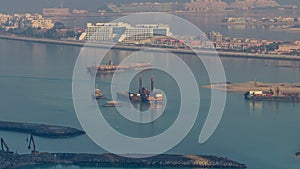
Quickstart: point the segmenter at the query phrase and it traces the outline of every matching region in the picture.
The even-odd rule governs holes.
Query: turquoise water
[[[200,88],[201,96],[201,106],[196,124],[185,139],[168,153],[191,154],[206,154],[223,156],[247,164],[250,169],[280,169],[284,168],[297,169],[300,165],[300,160],[293,155],[300,147],[300,137],[298,129],[300,116],[300,104],[287,103],[259,102],[254,105],[244,100],[241,93],[228,93],[225,110],[221,123],[211,138],[203,144],[198,144],[198,139],[210,102],[210,89]],[[1,120],[29,122],[47,123],[81,128],[74,111],[72,99],[72,74],[75,61],[80,51],[78,47],[63,46],[22,42],[6,40],[0,40],[0,91],[2,98],[0,104],[1,109],[0,116]],[[264,65],[300,65],[300,62],[292,61],[260,60],[256,59],[222,58],[228,82],[242,82],[252,80],[271,82],[300,82],[300,68],[268,67]],[[166,115],[151,125],[141,126],[135,126],[127,123],[112,109],[104,109],[104,115],[109,123],[123,133],[143,137],[159,133],[167,128],[167,124],[171,124],[175,117],[178,103],[178,99],[170,99],[170,104],[166,111]],[[61,152],[105,153],[103,149],[98,147],[88,136],[84,135],[75,138],[63,139],[49,139],[36,137],[38,151]],[[28,153],[26,142],[26,134],[6,132],[0,131],[0,136],[5,138],[11,150],[21,153]],[[206,72],[199,61],[189,54],[179,56],[188,64],[195,73],[199,86],[209,83]],[[170,98],[175,97],[178,89],[170,87],[173,82],[171,77],[154,71],[149,71],[142,74],[146,79],[155,74],[157,86],[175,92],[169,92]],[[97,79],[97,83],[105,95],[109,95],[110,76],[105,76]],[[130,52],[113,50],[109,55],[116,64]],[[80,168],[75,166],[44,166],[35,168],[59,169]],[[132,81],[132,89],[136,88],[137,84]],[[105,102],[101,100],[100,105]]]

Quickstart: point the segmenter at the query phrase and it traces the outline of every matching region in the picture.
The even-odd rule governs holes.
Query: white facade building
[[[52,20],[46,19],[39,19],[35,20],[36,19],[32,20],[28,23],[29,28],[30,27],[34,28],[49,29],[50,29],[54,27],[54,22],[53,24]]]
[[[155,36],[168,36],[168,37],[172,36],[170,29],[168,25],[156,24],[140,24],[133,26],[127,23],[120,22],[118,23],[97,23],[94,25],[91,23],[87,23],[87,27],[85,33],[84,32],[80,38],[80,40],[85,40],[98,41],[100,40],[105,41],[126,42],[133,42],[148,39]]]

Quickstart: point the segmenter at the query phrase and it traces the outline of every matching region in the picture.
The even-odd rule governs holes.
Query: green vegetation
[[[278,49],[280,44],[282,43],[272,42],[274,43],[272,43],[268,45],[264,45],[256,47],[250,47],[244,50],[244,52],[251,52],[251,53],[255,52],[262,53],[266,53],[270,51],[274,51]]]

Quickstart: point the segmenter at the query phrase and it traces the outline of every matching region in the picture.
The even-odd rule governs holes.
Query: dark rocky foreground
[[[31,134],[36,136],[47,137],[52,137],[56,138],[61,137],[72,137],[80,135],[85,134],[85,132],[74,128],[66,127],[62,126],[58,126],[42,124],[26,123],[14,122],[10,122],[0,121],[0,130],[4,130],[9,131],[19,132]]]
[[[235,162],[226,158],[213,156],[187,155],[169,155],[165,154],[147,158],[128,158],[119,156],[112,154],[84,154],[62,153],[50,153],[28,154],[20,155],[18,154],[0,151],[0,169],[4,169],[37,165],[57,165],[55,164],[69,165],[109,167],[190,167],[221,168],[246,168],[246,165],[241,163]]]

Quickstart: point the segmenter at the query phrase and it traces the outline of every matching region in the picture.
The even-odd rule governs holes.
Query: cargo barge
[[[244,95],[245,99],[255,101],[272,101],[289,102],[300,102],[300,94],[298,93],[280,93],[280,91],[278,87],[277,86],[275,94],[271,88],[269,91],[248,91],[244,93]]]
[[[149,63],[144,62],[128,64],[126,65],[113,65],[111,61],[109,61],[108,64],[104,65],[96,66],[92,66],[87,68],[87,71],[92,74],[102,74],[113,73],[117,71],[118,72],[129,71],[129,70],[145,68],[150,68],[152,65]]]
[[[163,100],[163,94],[159,92],[155,92],[154,87],[154,79],[152,76],[151,81],[151,91],[144,87],[142,87],[142,77],[140,77],[139,80],[139,92],[137,93],[129,92],[125,91],[116,93],[117,99],[120,100],[125,100],[125,101],[129,99],[132,102],[144,103],[155,102],[162,102]]]

